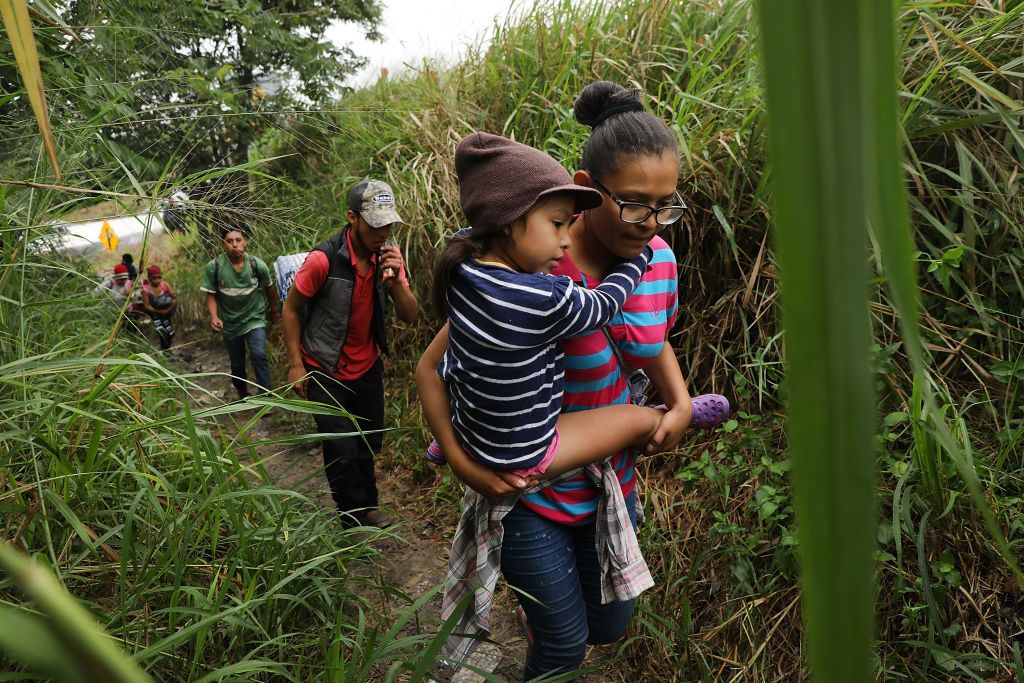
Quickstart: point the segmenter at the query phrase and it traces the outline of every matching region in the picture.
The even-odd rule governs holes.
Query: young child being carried
[[[600,205],[603,199],[598,191],[574,184],[570,175],[558,162],[538,150],[495,135],[474,132],[459,143],[455,156],[462,208],[473,229],[457,236],[438,257],[431,294],[438,311],[449,319],[449,346],[437,370],[449,387],[453,428],[471,457],[493,469],[514,471],[520,475],[551,477],[606,458],[628,447],[641,447],[654,435],[662,415],[658,410],[634,405],[619,405],[560,415],[564,385],[563,354],[559,340],[606,325],[622,306],[647,269],[652,252],[648,246],[638,258],[621,263],[594,290],[577,286],[569,277],[549,275],[570,246],[569,225],[574,213]]]

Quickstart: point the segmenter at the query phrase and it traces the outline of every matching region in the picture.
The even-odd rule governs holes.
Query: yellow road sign
[[[119,243],[119,239],[115,232],[107,220],[104,220],[99,234],[99,239],[101,243],[107,251],[112,252],[116,250]]]

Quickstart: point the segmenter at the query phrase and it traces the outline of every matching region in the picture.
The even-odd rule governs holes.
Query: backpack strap
[[[221,285],[219,276],[220,268],[220,254],[214,260],[214,280],[215,294],[220,292]],[[256,277],[258,285],[259,273],[255,256],[247,253],[252,273]]]
[[[623,377],[628,378],[635,372],[625,359],[620,349],[613,339],[607,326],[605,325],[600,328],[606,339],[618,363]]]
[[[336,276],[341,275],[342,267],[336,263],[341,244],[338,234],[315,245],[310,252],[317,251],[324,253],[328,261],[328,270],[327,277]],[[303,320],[303,328],[308,322],[314,309],[319,303],[323,286],[323,284],[307,301],[304,309]],[[346,225],[346,229],[342,231],[341,235],[344,235],[348,228]],[[343,237],[340,239],[348,239]]]
[[[341,274],[341,267],[335,264],[339,252],[340,243],[337,239],[337,236],[333,236],[313,247],[312,251],[321,251],[327,257],[328,263],[328,270],[327,277],[338,276]],[[320,297],[323,285],[308,299],[307,308],[311,308]]]
[[[618,363],[622,376],[625,380],[633,403],[637,405],[646,405],[648,401],[647,390],[651,382],[643,370],[633,369],[625,359],[623,354],[610,334],[609,328],[606,324],[600,328],[604,335]]]

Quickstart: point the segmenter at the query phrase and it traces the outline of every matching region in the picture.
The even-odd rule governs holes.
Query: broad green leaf
[[[57,181],[62,178],[57,157],[56,148],[51,129],[39,61],[28,12],[27,6],[24,0],[0,0],[0,11],[25,88],[34,112],[42,139]]]
[[[892,5],[874,0],[823,3],[816,0],[762,0],[760,6],[775,204],[775,238],[779,260],[789,388],[789,435],[794,464],[794,497],[801,551],[804,612],[812,672],[817,680],[838,683],[871,680],[871,646],[873,631],[872,561],[875,530],[874,491],[874,402],[869,365],[870,327],[867,311],[867,219],[864,206],[870,194],[863,102],[873,87],[896,88],[895,78],[878,83],[869,78],[863,62],[869,51],[892,51],[892,16],[878,10]],[[883,27],[870,23],[881,14]]]
[[[39,617],[13,607],[2,606],[0,610],[0,648],[12,659],[21,663],[33,671],[53,676],[57,680],[69,683],[88,683],[80,669],[75,657],[44,624]]]
[[[24,556],[6,541],[0,541],[0,567],[32,600],[41,612],[48,617],[47,627],[63,644],[68,655],[72,656],[86,679],[122,683],[149,683],[151,678],[137,667],[113,641],[107,637],[91,615],[69,595],[48,570],[37,562]]]

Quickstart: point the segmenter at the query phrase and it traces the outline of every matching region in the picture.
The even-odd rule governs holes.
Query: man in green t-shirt
[[[205,266],[201,289],[205,294],[211,329],[222,333],[229,354],[232,380],[240,398],[245,398],[249,393],[246,370],[246,350],[247,346],[260,394],[270,390],[269,366],[266,354],[266,326],[268,321],[277,322],[280,318],[277,292],[267,265],[260,259],[246,253],[247,237],[244,227],[226,226],[221,229],[223,252]]]

